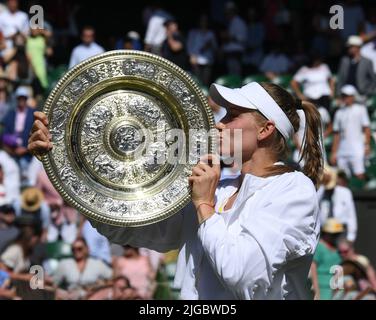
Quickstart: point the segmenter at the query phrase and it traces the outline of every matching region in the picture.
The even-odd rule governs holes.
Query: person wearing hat
[[[371,134],[370,125],[370,120],[368,114],[367,108],[363,105],[354,102],[357,94],[356,88],[351,85],[345,85],[341,90],[343,107],[338,109],[334,116],[333,127],[334,137],[331,152],[331,164],[339,166],[337,168],[344,170],[348,176],[354,175],[360,179],[365,179],[365,159],[370,153]]]
[[[132,228],[118,227],[90,220],[91,224],[112,242],[135,247],[145,247],[162,253],[179,248],[179,254],[175,279],[175,288],[181,288],[181,299],[310,299],[306,284],[309,270],[319,237],[319,209],[315,186],[321,177],[322,165],[320,116],[315,106],[309,102],[298,100],[277,84],[252,82],[240,88],[232,89],[215,84],[210,86],[210,95],[214,102],[226,108],[226,115],[217,125],[221,157],[233,157],[238,163],[241,173],[236,179],[220,179],[220,163],[218,155],[207,155],[192,169],[192,174],[188,179],[191,189],[191,202],[179,212],[160,222],[145,226]],[[305,164],[301,173],[286,165],[288,141],[299,128],[299,112],[304,112],[306,119],[305,141],[302,155]],[[50,137],[47,116],[39,111],[35,116],[35,121],[30,139],[29,150],[39,156],[53,149]],[[236,128],[241,132],[241,140],[235,133]]]
[[[339,267],[342,261],[337,249],[337,241],[339,237],[344,231],[343,225],[336,218],[328,218],[322,227],[320,241],[317,247],[313,260],[311,268],[311,278],[316,300],[330,300],[333,295],[333,290],[338,288],[332,288],[331,285],[335,282],[333,268]]]
[[[32,158],[31,154],[28,152],[27,148],[29,133],[33,124],[33,117],[34,109],[28,106],[27,102],[30,95],[30,91],[28,87],[21,86],[16,89],[15,96],[17,100],[17,105],[15,109],[8,112],[2,121],[3,129],[2,136],[2,140],[4,148],[18,163],[20,165],[22,177],[26,177],[29,164]]]
[[[323,225],[328,218],[335,218],[343,224],[345,230],[344,235],[348,241],[354,242],[357,235],[357,217],[355,205],[351,190],[348,188],[337,184],[337,170],[325,164],[321,185],[317,193],[320,206],[320,220]]]
[[[337,95],[340,95],[342,88],[347,84],[353,85],[358,91],[361,96],[368,96],[374,94],[376,87],[376,75],[374,72],[372,61],[366,58],[361,55],[361,48],[363,44],[362,38],[358,36],[353,35],[348,38],[346,45],[347,45],[348,54],[341,59],[337,74]]]

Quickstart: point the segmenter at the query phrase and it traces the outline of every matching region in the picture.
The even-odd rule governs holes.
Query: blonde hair
[[[295,99],[291,94],[276,84],[262,82],[260,84],[276,102],[284,112],[293,126],[295,133],[299,130],[300,119],[296,108],[300,108],[304,111],[306,120],[305,131],[302,145],[303,147],[299,161],[303,159],[304,161],[303,173],[309,177],[313,182],[317,186],[321,176],[323,168],[323,160],[321,142],[321,120],[320,115],[315,105],[307,101],[300,102],[300,100]],[[286,160],[290,150],[287,142],[280,133],[276,130],[273,139],[271,152],[280,160]],[[275,175],[293,171],[294,170],[286,165],[267,167],[267,176]],[[263,126],[267,120],[260,112],[254,113],[256,121],[259,125]]]

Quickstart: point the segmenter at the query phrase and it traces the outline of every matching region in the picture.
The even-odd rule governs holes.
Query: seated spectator
[[[20,171],[18,166],[15,160],[5,151],[0,149],[0,164],[3,169],[4,174],[4,178],[3,182],[9,201],[12,203],[18,200],[20,195]]]
[[[138,248],[134,248],[130,246],[124,246],[124,253],[123,257],[116,258],[113,265],[114,271],[115,276],[123,276],[127,277],[130,281],[131,285],[136,289],[139,296],[143,299],[152,299],[155,288],[155,281],[153,269],[149,260],[148,257],[140,255]]]
[[[0,255],[8,245],[16,239],[19,233],[19,228],[16,226],[15,222],[16,216],[13,207],[9,205],[2,205],[0,208]]]
[[[337,74],[337,95],[340,95],[343,87],[348,84],[354,86],[360,95],[367,96],[374,94],[376,87],[376,75],[374,72],[372,61],[362,56],[360,51],[363,42],[360,36],[350,36],[347,42],[348,54],[341,59]]]
[[[68,204],[64,203],[62,206],[53,208],[51,211],[51,222],[48,228],[47,238],[47,242],[63,241],[66,243],[72,244],[76,238],[78,233],[78,215],[76,209],[72,208]]]
[[[225,14],[227,22],[227,29],[222,36],[223,44],[222,50],[223,50],[225,57],[226,65],[228,74],[242,76],[243,72],[242,65],[242,61],[246,46],[247,34],[247,26],[244,20],[239,16],[238,12],[238,8],[234,2],[226,2]]]
[[[9,245],[1,255],[0,257],[0,261],[6,268],[7,272],[19,273],[28,272],[30,265],[30,259],[34,248],[39,241],[40,235],[40,231],[32,226],[23,226],[17,238],[14,243]]]
[[[79,63],[95,55],[103,53],[104,49],[99,45],[95,41],[95,29],[90,26],[86,26],[82,29],[81,36],[82,43],[74,48],[71,54],[69,65],[69,68],[72,68]]]
[[[25,184],[27,184],[26,178],[29,164],[32,157],[30,153],[28,152],[27,147],[29,136],[34,120],[33,113],[34,115],[34,110],[28,106],[27,101],[30,96],[29,90],[25,87],[18,87],[15,94],[17,99],[17,106],[15,110],[12,110],[7,113],[2,122],[3,128],[2,140],[4,149],[17,161],[21,170],[21,174]]]
[[[10,93],[8,89],[9,88],[8,83],[9,83],[9,79],[5,74],[0,67],[0,122],[2,121],[4,117],[10,109],[11,108]]]
[[[118,49],[135,50],[142,50],[142,44],[140,40],[140,36],[138,32],[134,31],[129,31],[126,35],[125,39],[120,41],[122,43],[121,44]]]
[[[213,65],[215,60],[217,45],[215,35],[213,31],[209,29],[208,17],[205,15],[200,16],[198,28],[190,30],[188,35],[187,46],[187,51],[189,55],[190,62],[192,70],[196,77],[200,80],[203,85],[210,86]]]
[[[171,18],[167,20],[164,24],[166,31],[166,35],[167,35],[166,39],[162,44],[161,52],[163,57],[169,60],[177,65],[186,71],[188,68],[188,56],[186,52],[186,48],[185,41],[179,29],[178,24],[176,20]]]
[[[291,81],[291,87],[299,99],[304,100],[310,100],[314,103],[319,104],[329,110],[330,108],[330,99],[335,95],[335,83],[330,70],[327,64],[323,63],[321,57],[317,55],[311,54],[310,60],[311,60],[309,64],[300,68]],[[301,85],[304,91],[301,91],[300,87]]]
[[[260,69],[270,81],[276,81],[280,75],[286,74],[290,70],[291,64],[289,59],[282,51],[279,45],[274,45],[270,53],[265,56],[261,64]]]
[[[67,298],[83,298],[86,294],[87,287],[109,279],[112,277],[112,269],[100,260],[90,257],[87,244],[84,238],[77,238],[72,245],[73,258],[69,258],[61,260],[56,271],[53,276],[54,283],[59,287],[69,291],[65,296]]]
[[[337,171],[329,166],[325,166],[320,188],[318,189],[317,193],[320,206],[320,220],[323,225],[328,218],[334,218],[343,224],[344,230],[344,235],[347,240],[353,242],[355,241],[357,234],[357,218],[355,206],[351,190],[346,187],[337,184]]]
[[[123,276],[118,276],[112,280],[112,283],[89,294],[86,299],[91,300],[134,300],[140,298],[138,295],[136,290],[131,286],[128,278]]]
[[[358,93],[353,85],[347,85],[341,88],[343,107],[338,109],[334,116],[333,127],[334,136],[331,153],[331,164],[339,166],[337,168],[344,170],[349,177],[354,175],[359,179],[365,180],[365,158],[372,152],[370,147],[371,139],[370,120],[368,115],[367,108],[363,105],[355,103],[355,97]]]
[[[244,56],[244,62],[247,67],[247,75],[249,74],[256,73],[260,64],[261,64],[264,53],[263,45],[265,40],[265,28],[262,22],[260,13],[256,11],[254,7],[250,7],[247,12],[248,23],[247,26],[247,35],[246,48]]]
[[[329,218],[322,227],[321,238],[316,250],[311,267],[311,277],[316,300],[331,300],[333,295],[331,284],[333,276],[333,267],[339,266],[342,260],[337,250],[336,245],[337,240],[344,230],[342,224],[334,218]]]
[[[29,29],[29,21],[28,16],[26,13],[19,10],[19,4],[18,0],[8,0],[6,4],[7,4],[7,9],[0,13],[0,32],[3,36],[5,41],[2,49],[0,46],[0,57],[3,56],[4,60],[8,60],[14,45],[13,44],[14,37],[19,33],[25,36],[27,36]]]
[[[376,293],[376,275],[375,271],[368,258],[364,256],[357,253],[356,252],[354,248],[353,243],[344,239],[344,240],[340,241],[338,246],[338,250],[341,256],[344,261],[348,260],[356,262],[360,264],[364,269],[366,273],[367,278],[366,280],[368,283],[364,285],[366,286],[370,286]]]

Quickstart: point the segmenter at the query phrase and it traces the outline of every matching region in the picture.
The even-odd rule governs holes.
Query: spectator
[[[114,270],[115,276],[123,276],[127,277],[130,281],[132,287],[136,289],[139,296],[144,299],[151,299],[153,295],[155,287],[155,281],[153,269],[149,260],[148,257],[140,255],[138,248],[134,248],[130,246],[124,246],[124,253],[123,257],[119,257],[115,259],[114,264]]]
[[[51,209],[51,223],[49,224],[47,236],[47,242],[64,241],[65,243],[72,244],[74,241],[78,233],[78,215],[76,210],[68,205],[64,203],[62,206]]]
[[[147,28],[146,30],[144,42],[145,46],[145,51],[151,52],[155,54],[161,55],[161,51],[163,42],[165,41],[167,36],[165,27],[164,25],[167,20],[172,18],[171,15],[161,8],[160,4],[156,4],[153,12],[148,22]]]
[[[10,109],[11,106],[10,101],[10,96],[9,92],[8,87],[9,78],[4,74],[6,73],[0,69],[0,122],[2,121],[4,117]]]
[[[123,276],[117,276],[113,281],[112,293],[110,299],[113,300],[129,300],[138,299],[139,297],[136,290],[130,285],[129,279]]]
[[[328,300],[332,299],[333,292],[330,286],[333,276],[333,272],[332,268],[341,264],[341,258],[336,248],[338,237],[343,233],[343,227],[341,223],[334,218],[330,218],[325,223],[322,228],[320,241],[316,249],[311,267],[311,277],[316,300]]]
[[[6,190],[9,199],[12,203],[18,200],[20,195],[20,170],[15,160],[5,151],[0,149],[0,165],[2,166],[4,173],[4,186]]]
[[[202,15],[199,20],[199,24],[198,28],[190,31],[188,35],[187,48],[193,73],[194,73],[204,86],[209,86],[211,81],[213,64],[214,64],[217,47],[217,43],[214,32],[209,29],[208,21],[208,17],[206,15]]]
[[[361,56],[360,49],[363,43],[361,37],[357,36],[350,36],[347,41],[348,55],[343,57],[340,62],[337,75],[337,95],[339,95],[341,90],[344,85],[349,84],[355,87],[360,94],[366,96],[374,94],[376,87],[376,77],[372,63],[370,60]]]
[[[246,49],[244,57],[244,62],[247,67],[247,74],[254,73],[258,68],[261,63],[264,53],[263,45],[265,38],[265,29],[263,24],[260,20],[260,14],[252,7],[248,9],[247,41],[246,39]]]
[[[362,47],[360,52],[362,56],[372,61],[374,70],[374,73],[376,73],[376,50],[375,45],[376,47],[376,8],[370,8],[369,13],[369,18],[365,23],[362,30],[361,35],[364,44]]]
[[[6,41],[5,47],[1,53],[0,51],[0,56],[2,55],[5,59],[10,53],[10,51],[13,47],[13,41],[15,36],[19,33],[23,34],[26,37],[29,31],[29,21],[28,16],[26,13],[19,10],[19,4],[18,0],[7,0],[7,10],[0,14],[0,31],[3,35]]]
[[[34,89],[35,95],[43,94],[48,87],[47,70],[46,53],[47,55],[47,41],[48,37],[46,32],[42,29],[34,29],[32,28],[29,36],[26,41],[26,51],[35,75],[35,84]]]
[[[79,63],[95,55],[103,53],[104,49],[99,45],[95,41],[95,29],[90,26],[85,26],[82,30],[81,37],[82,43],[74,48],[71,55],[69,65],[69,69],[73,67]]]
[[[366,273],[369,286],[375,291],[376,291],[376,275],[375,271],[370,262],[368,258],[355,252],[355,250],[352,242],[345,240],[341,240],[338,246],[339,253],[344,261],[348,260],[356,262],[360,264],[364,269]]]
[[[32,157],[30,153],[28,152],[27,147],[29,135],[33,124],[34,118],[33,116],[34,110],[28,106],[27,101],[30,96],[28,88],[22,86],[17,88],[15,95],[17,99],[17,106],[15,110],[11,110],[7,113],[2,122],[4,127],[2,138],[5,150],[16,159],[21,169],[21,173],[23,180],[26,180],[27,173],[29,164]]]
[[[228,23],[227,30],[223,36],[224,43],[222,48],[225,55],[225,59],[227,68],[227,73],[235,75],[242,76],[242,62],[243,56],[245,49],[247,37],[247,26],[243,19],[238,15],[238,10],[236,5],[232,2],[227,2],[225,12]]]
[[[333,125],[334,136],[331,155],[331,161],[332,165],[338,165],[338,168],[344,170],[349,177],[353,174],[360,179],[365,179],[365,157],[370,154],[370,144],[371,140],[370,122],[366,106],[355,103],[355,97],[357,94],[355,87],[351,85],[346,85],[341,89],[342,99],[344,106],[338,110],[335,114]]]
[[[24,84],[31,84],[32,78],[32,70],[31,65],[26,53],[26,39],[25,35],[21,33],[17,33],[13,38],[13,47],[8,50],[8,54],[4,57],[4,61],[6,64],[6,71],[8,76],[10,80]]]
[[[341,222],[344,228],[344,235],[348,241],[354,242],[357,235],[357,217],[354,200],[350,189],[339,185],[337,185],[337,171],[327,165],[324,170],[322,181],[322,185],[318,190],[318,198],[320,205],[320,218],[321,224],[324,224],[327,219],[334,218]]]
[[[18,218],[35,226],[36,226],[42,230],[42,235],[41,239],[43,243],[46,241],[48,228],[50,224],[50,209],[44,200],[43,194],[38,188],[32,187],[28,187],[22,191],[21,199],[15,202],[14,205],[15,211]]]
[[[19,233],[19,229],[18,228],[15,224],[15,220],[16,216],[13,207],[9,205],[2,205],[0,208],[0,255],[8,245],[16,239]]]
[[[24,226],[21,230],[18,237],[13,244],[9,245],[2,254],[0,258],[0,262],[6,266],[7,271],[17,273],[27,272],[30,266],[30,258],[34,248],[37,244],[39,240],[40,234],[38,229],[31,226]]]
[[[163,42],[161,50],[163,57],[169,60],[185,70],[188,68],[188,57],[186,52],[186,48],[185,41],[179,30],[177,21],[174,19],[169,19],[164,23],[166,30],[167,39]]]
[[[324,107],[329,111],[330,105],[330,99],[335,95],[335,83],[330,70],[327,64],[323,63],[321,57],[315,54],[311,54],[310,63],[306,66],[301,67],[294,76],[291,82],[291,87],[300,100],[309,100]],[[303,93],[300,89],[300,84],[303,88]]]
[[[79,291],[79,296],[82,298],[85,294],[85,287],[97,283],[98,281],[109,280],[112,276],[112,269],[100,260],[89,257],[89,251],[86,242],[83,238],[77,238],[72,245],[73,258],[69,258],[61,260],[53,277],[55,284],[64,289],[72,290],[76,289],[80,290],[83,289],[83,291]]]
[[[260,71],[264,73],[267,78],[272,81],[276,81],[279,76],[286,73],[290,70],[291,65],[291,61],[289,59],[282,51],[279,44],[274,44],[270,53],[265,56],[262,62],[260,67]]]
[[[140,35],[135,31],[129,31],[126,36],[124,42],[123,40],[122,48],[119,49],[134,50],[142,50],[142,45],[140,41]]]
[[[361,26],[365,19],[365,17],[363,9],[358,2],[358,0],[345,0],[343,7],[344,17],[343,15],[344,28],[340,30],[341,32],[342,39],[345,40],[350,36],[359,32]]]

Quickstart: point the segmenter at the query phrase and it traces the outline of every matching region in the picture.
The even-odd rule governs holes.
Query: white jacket
[[[180,248],[175,279],[175,286],[181,289],[181,298],[186,299],[308,299],[307,277],[311,262],[318,240],[319,233],[318,206],[316,191],[310,179],[298,171],[265,178],[246,174],[236,199],[231,209],[219,214],[215,214],[199,226],[196,213],[192,203],[171,218],[149,226],[134,228],[126,228],[116,227],[92,221],[93,226],[113,242],[140,247],[145,247],[162,252]],[[216,212],[221,204],[236,191],[239,179],[229,179],[221,181],[216,191]]]

